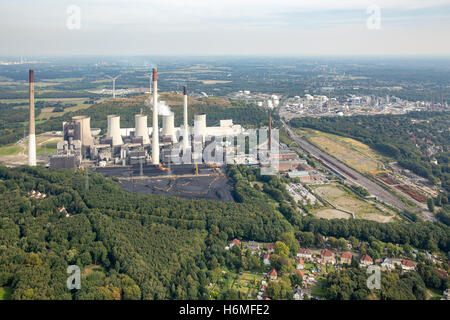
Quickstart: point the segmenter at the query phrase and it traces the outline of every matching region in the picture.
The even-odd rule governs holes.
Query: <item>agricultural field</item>
[[[361,199],[340,185],[334,183],[330,184],[317,186],[311,186],[313,192],[330,203],[335,208],[326,207],[313,210],[313,214],[319,217],[328,219],[341,218],[349,218],[353,212],[355,218],[360,219],[372,220],[385,223],[386,222],[392,222],[395,216],[395,212],[377,203]]]
[[[311,129],[296,129],[297,132],[319,148],[356,170],[362,173],[369,173],[377,171],[381,171],[385,169],[383,162],[388,162],[388,159],[364,144],[356,140]]]

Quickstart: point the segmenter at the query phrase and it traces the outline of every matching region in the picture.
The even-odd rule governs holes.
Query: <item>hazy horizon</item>
[[[20,0],[0,3],[0,56],[140,56],[144,55],[171,56],[320,56],[450,56],[450,43],[446,40],[450,31],[450,4],[448,0],[407,0],[389,1],[345,0],[341,1],[319,0],[314,2],[301,0],[248,0],[244,1],[168,0],[145,1],[141,0],[91,0],[67,1],[44,0],[40,1]],[[373,5],[379,6],[379,12],[374,11]]]

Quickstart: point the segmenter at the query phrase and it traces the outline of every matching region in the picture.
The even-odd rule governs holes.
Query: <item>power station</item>
[[[200,148],[194,148],[194,143],[200,146],[201,151],[208,146],[207,136],[222,137],[235,136],[245,133],[241,125],[234,125],[232,120],[220,120],[219,126],[207,127],[206,122],[206,114],[200,114],[194,115],[194,124],[192,128],[188,124],[188,101],[187,86],[183,87],[183,104],[184,108],[183,123],[180,127],[175,127],[175,120],[174,113],[162,115],[162,128],[158,128],[159,118],[159,109],[162,104],[158,100],[157,70],[153,68],[153,81],[152,104],[153,108],[152,127],[148,127],[148,117],[144,114],[138,114],[134,115],[135,123],[134,128],[121,128],[119,115],[107,115],[107,133],[99,136],[99,129],[91,129],[89,116],[73,116],[71,121],[63,123],[63,140],[57,144],[57,153],[50,158],[50,168],[77,168],[82,165],[103,167],[107,166],[116,167],[131,165],[148,165],[163,168],[163,165],[170,165],[174,147],[178,145],[186,163],[191,163],[194,157],[191,150]],[[30,75],[30,124],[31,120],[32,101],[31,97],[32,83]]]

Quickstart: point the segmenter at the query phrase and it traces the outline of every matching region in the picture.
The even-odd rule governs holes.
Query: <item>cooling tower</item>
[[[163,137],[169,137],[169,135],[171,139],[173,139],[175,130],[174,127],[174,114],[172,113],[173,114],[163,116],[163,124],[162,133]]]
[[[197,138],[201,136],[203,142],[205,141],[206,131],[206,114],[200,114],[194,116],[194,137]]]
[[[28,158],[28,166],[36,166],[36,147],[35,126],[35,120],[34,89],[34,71],[29,69],[29,135]]]
[[[73,119],[72,120],[80,124],[80,131],[79,136],[83,147],[84,146],[92,146],[93,144],[93,138],[91,133],[90,122],[90,117],[86,116],[75,116],[71,118]]]
[[[147,116],[142,114],[136,114],[135,117],[135,136],[138,137],[142,137],[143,143],[145,145],[150,143],[150,138],[149,140],[147,121]]]
[[[188,118],[188,101],[187,90],[187,86],[185,86],[183,87],[184,101],[184,125],[183,140],[184,150],[186,150],[188,148],[189,144],[189,137]]]
[[[108,125],[107,134],[107,138],[111,138],[112,140],[112,145],[115,146],[119,146],[123,144],[123,141],[121,136],[120,125],[120,116],[114,115],[108,115],[107,117]]]
[[[156,68],[153,68],[153,122],[152,145],[152,163],[155,165],[159,164],[159,138],[158,117],[158,101],[157,96],[158,92],[157,83],[157,72]]]

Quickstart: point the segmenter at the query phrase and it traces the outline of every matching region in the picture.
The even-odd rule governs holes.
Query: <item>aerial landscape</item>
[[[381,34],[385,47],[376,42],[368,52],[353,50],[352,40],[341,45],[324,35],[325,45],[305,38],[308,50],[295,44],[287,51],[262,50],[253,39],[263,28],[307,28],[314,33],[330,26],[298,25],[290,20],[278,27],[266,15],[276,2],[263,1],[258,11],[266,20],[231,11],[240,3],[230,0],[230,11],[218,6],[206,20],[207,4],[179,4],[195,16],[179,40],[173,34],[177,28],[161,16],[151,23],[166,29],[161,36],[148,30],[156,45],[137,44],[138,35],[145,34],[146,18],[134,9],[123,9],[132,19],[116,16],[125,2],[117,0],[104,14],[119,21],[101,23],[93,18],[102,1],[76,5],[60,4],[61,18],[37,18],[37,28],[55,39],[48,42],[40,34],[24,37],[25,45],[0,31],[0,82],[0,300],[216,300],[255,301],[304,300],[450,300],[450,44],[438,45],[437,39],[450,30],[448,21],[434,26],[434,15],[450,16],[450,7],[441,0],[424,5],[414,0],[405,0],[407,9],[380,0],[388,21],[379,32],[392,27],[396,36]],[[402,21],[390,26],[395,17],[419,16],[418,30],[437,30],[428,51],[411,52],[416,46],[400,33]],[[356,11],[364,30],[367,5],[326,9],[282,0],[281,6],[317,15],[334,10],[345,20]],[[1,27],[14,26],[13,14],[26,21],[32,11],[1,3],[5,18]],[[109,29],[117,33],[112,39],[99,40]],[[66,31],[46,29],[61,22]],[[222,27],[219,40],[210,35]],[[163,16],[165,5],[155,1]],[[342,37],[340,26],[332,37]],[[201,26],[201,22],[212,25],[210,31]],[[135,6],[151,9],[138,0]],[[279,39],[269,46],[282,47]],[[237,35],[242,27],[246,37]]]

